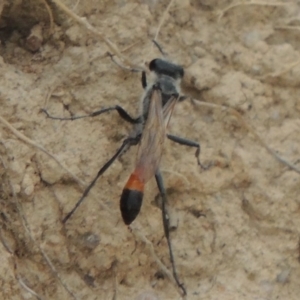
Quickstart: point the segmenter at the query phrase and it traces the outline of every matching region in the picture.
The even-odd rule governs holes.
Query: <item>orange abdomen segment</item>
[[[140,211],[142,203],[143,198],[144,184],[139,178],[135,172],[133,173],[132,173],[125,186],[122,193],[120,201],[120,208],[123,220],[126,225],[128,225],[132,223],[135,219]]]

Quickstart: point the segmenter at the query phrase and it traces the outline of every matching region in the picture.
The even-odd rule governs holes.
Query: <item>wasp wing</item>
[[[164,105],[163,110],[163,115],[165,126],[166,129],[168,125],[172,115],[173,111],[175,107],[175,105],[178,101],[179,97],[171,96],[167,103]]]
[[[141,181],[145,183],[153,177],[159,166],[163,150],[163,144],[165,139],[166,133],[166,129],[170,119],[177,100],[176,96],[171,96],[167,102],[162,108],[162,98],[160,89],[153,89],[153,90],[150,96],[150,102],[148,114],[146,122],[143,129],[142,135],[139,146],[137,157],[137,162],[135,171]]]
[[[136,168],[129,178],[123,190],[120,201],[120,208],[125,224],[129,224],[134,221],[138,214],[142,205],[144,186],[147,181],[152,178],[158,169],[162,154],[164,141],[166,134],[166,128],[169,122],[172,112],[177,101],[177,97],[171,96],[162,108],[162,97],[161,90],[154,87],[151,91],[149,98],[146,98],[145,101],[149,101],[148,115],[144,125],[138,151]]]

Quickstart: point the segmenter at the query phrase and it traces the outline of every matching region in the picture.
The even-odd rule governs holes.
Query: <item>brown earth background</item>
[[[185,67],[186,73],[182,93],[210,104],[229,106],[237,110],[239,114],[188,100],[177,105],[168,132],[201,142],[201,158],[204,163],[213,162],[214,166],[204,172],[196,163],[193,149],[166,141],[161,167],[168,193],[173,218],[178,227],[171,235],[178,273],[187,290],[187,299],[300,299],[299,239],[300,231],[300,119],[300,42],[300,1],[264,1],[248,2],[208,0],[175,1],[167,11],[168,1],[81,0],[77,1],[63,0],[64,4],[78,16],[83,17],[106,38],[110,39],[130,62],[140,66],[161,55],[152,42],[165,12],[165,17],[157,39],[171,60]],[[103,107],[120,104],[134,116],[138,115],[142,90],[140,74],[123,70],[111,61],[107,54],[110,49],[101,37],[92,33],[69,16],[52,1],[0,1],[1,20],[0,25],[0,173],[1,177],[0,194],[0,299],[182,299],[176,287],[161,270],[149,248],[138,236],[142,235],[150,241],[158,258],[171,271],[167,246],[163,233],[160,209],[153,203],[158,192],[154,180],[147,185],[143,207],[131,231],[123,224],[119,210],[119,198],[123,187],[134,167],[136,147],[124,154],[98,181],[89,196],[65,226],[61,220],[77,201],[87,185],[119,146],[131,128],[114,112],[97,117],[71,121],[49,120],[40,110],[46,107],[55,117],[86,114]],[[247,129],[250,125],[263,141]],[[274,152],[286,159],[280,163]],[[29,38],[30,30],[37,25],[35,33]],[[273,155],[262,143],[274,150]],[[62,166],[48,154],[52,153]],[[294,171],[286,163],[291,162]]]

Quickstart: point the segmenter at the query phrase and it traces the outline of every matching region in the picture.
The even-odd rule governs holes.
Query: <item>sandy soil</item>
[[[299,299],[300,291],[299,239],[300,229],[300,175],[272,156],[235,116],[223,110],[204,107],[187,100],[176,107],[169,129],[173,133],[202,143],[201,158],[204,163],[215,162],[207,172],[197,166],[193,149],[167,142],[161,167],[167,188],[172,211],[179,224],[171,236],[178,273],[188,292],[187,299]],[[133,235],[123,223],[119,210],[119,198],[123,187],[134,167],[136,148],[132,149],[114,163],[98,182],[86,200],[65,226],[60,221],[81,196],[84,188],[48,155],[18,138],[0,119],[1,188],[0,299],[181,299],[174,285],[161,272],[147,246]],[[21,1],[15,1],[15,7],[8,5],[2,13],[0,55],[0,115],[21,133],[49,151],[78,178],[88,184],[128,134],[130,127],[114,112],[98,117],[73,121],[57,121],[46,118],[40,109],[46,107],[52,115],[65,116],[85,114],[103,107],[120,104],[133,115],[138,115],[140,97],[143,93],[139,74],[126,71],[113,64],[106,54],[108,49],[105,43],[84,29],[51,4],[55,22],[53,35],[49,35],[49,16],[41,0],[33,12]],[[300,59],[299,30],[282,26],[299,26],[300,7],[296,2],[283,6],[238,6],[229,10],[218,20],[217,12],[229,5],[231,1],[185,1],[173,5],[157,38],[169,59],[184,66],[186,75],[183,85],[183,92],[205,102],[234,107],[274,151],[299,168],[300,148],[300,75],[300,64],[280,74]],[[151,42],[168,1],[101,1],[81,0],[73,11],[82,16],[117,45],[132,62],[139,65],[161,55]],[[142,210],[134,225],[153,245],[157,255],[170,270],[168,250],[163,234],[160,208],[153,204],[157,191],[154,180],[148,184]],[[44,22],[44,40],[36,52],[31,52],[25,39],[29,29],[40,20]],[[66,5],[72,9],[75,1],[65,0]]]

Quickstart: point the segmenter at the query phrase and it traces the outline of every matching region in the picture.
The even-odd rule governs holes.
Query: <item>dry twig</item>
[[[144,68],[140,66],[133,64],[129,59],[125,57],[114,43],[113,43],[87,21],[86,18],[80,17],[72,11],[59,0],[53,0],[54,3],[61,9],[71,18],[80,24],[93,34],[101,38],[105,43],[109,49],[109,51],[121,59],[122,62],[126,65],[133,69],[138,69],[143,70]]]
[[[283,6],[288,5],[293,3],[291,2],[285,2],[287,3],[281,2],[274,2],[256,1],[252,1],[248,2],[240,2],[232,4],[228,6],[224,9],[222,10],[217,12],[218,18],[218,23],[221,19],[229,10],[239,6],[250,6],[254,5],[261,6]]]
[[[65,166],[55,155],[51,153],[42,146],[27,137],[21,133],[2,117],[0,115],[0,123],[1,123],[7,127],[10,131],[22,141],[34,147],[43,152],[51,158],[68,174],[82,187],[84,188],[88,185],[85,182],[80,179]],[[109,208],[101,201],[94,195],[101,207],[106,210],[110,212],[111,212]]]
[[[50,25],[49,28],[50,36],[53,33],[54,21],[53,15],[51,9],[46,1],[47,0],[41,0],[45,6],[49,16]]]
[[[295,166],[295,165],[291,163],[281,156],[277,154],[274,150],[270,148],[267,144],[255,131],[243,118],[240,113],[236,110],[230,107],[223,105],[219,105],[205,102],[195,99],[192,100],[197,103],[199,105],[221,110],[226,111],[235,116],[239,121],[243,127],[248,130],[268,152],[278,161],[282,164],[286,166],[297,173],[300,174],[300,169]]]
[[[7,179],[12,193],[12,197],[22,224],[25,231],[33,243],[40,251],[43,257],[51,269],[56,278],[58,279],[67,292],[71,295],[73,299],[77,300],[77,298],[64,282],[45,252],[37,242],[34,237],[29,227],[28,222],[23,211],[21,204],[18,199],[13,186],[8,176],[7,175]],[[17,271],[17,261],[12,251],[4,241],[4,246],[9,253],[11,254],[14,259],[14,263],[15,277],[19,283],[21,287],[22,287],[28,292],[38,298],[42,300],[44,298],[39,295],[33,290],[27,286],[22,278]],[[2,165],[7,173],[7,168],[2,158],[1,159]],[[1,233],[1,240],[3,243],[3,238]],[[4,143],[1,144],[5,145]]]
[[[175,0],[171,0],[169,3],[162,16],[157,29],[156,32],[154,39],[155,40],[157,40],[159,33],[163,24],[164,23],[167,16],[167,14],[169,11],[174,1]]]

